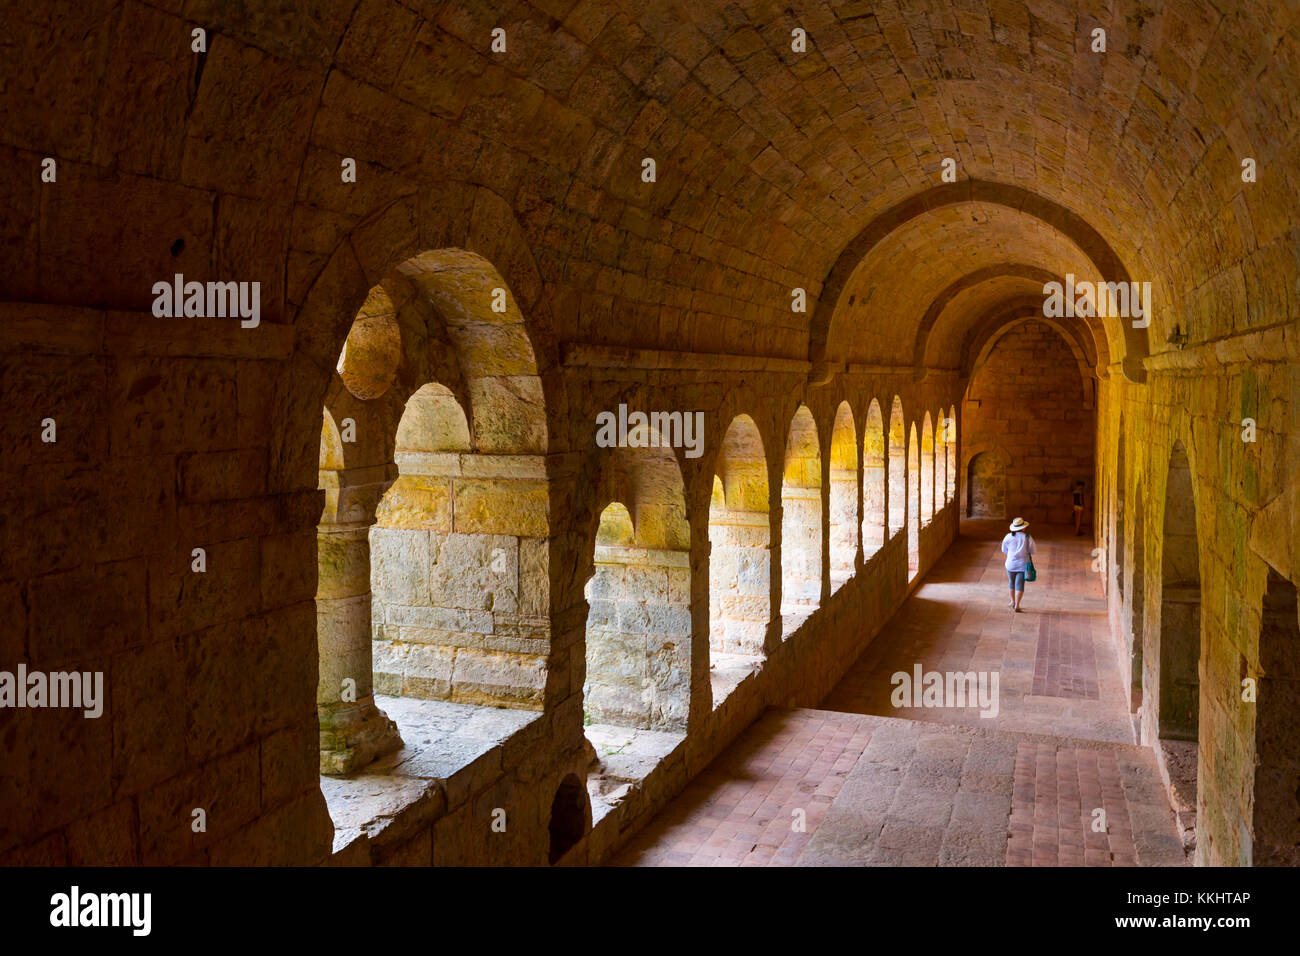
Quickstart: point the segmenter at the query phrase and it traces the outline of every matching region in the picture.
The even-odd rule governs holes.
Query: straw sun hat
[[[1010,525],[1010,530],[1013,532],[1020,531],[1028,527],[1029,525],[1022,517],[1016,517]]]

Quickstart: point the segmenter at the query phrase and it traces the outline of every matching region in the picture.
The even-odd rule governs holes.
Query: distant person
[[[1002,539],[1001,550],[1006,555],[1005,566],[1009,582],[1010,598],[1008,605],[1014,612],[1021,612],[1020,604],[1023,596],[1026,568],[1036,548],[1033,538],[1024,531],[1029,524],[1020,517],[1016,517],[1010,526],[1010,532]]]
[[[1076,536],[1083,534],[1082,521],[1084,509],[1084,495],[1085,483],[1082,481],[1077,481],[1074,487],[1073,494],[1073,510]]]

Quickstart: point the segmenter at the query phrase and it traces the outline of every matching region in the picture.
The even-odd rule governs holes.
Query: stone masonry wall
[[[965,405],[963,474],[968,476],[971,458],[983,452],[992,452],[1004,468],[1005,494],[1003,511],[1007,519],[1019,515],[1031,522],[1073,523],[1071,490],[1076,481],[1085,481],[1085,521],[1095,507],[1094,471],[1095,411],[1086,406],[1077,361],[1062,337],[1046,324],[1031,320],[1010,329],[995,344],[986,361],[972,377]]]
[[[370,532],[375,679],[378,693],[540,709],[549,636],[545,464],[541,457],[434,454],[402,459],[405,472],[385,494]]]

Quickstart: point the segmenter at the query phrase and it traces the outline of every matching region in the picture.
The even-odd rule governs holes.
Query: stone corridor
[[[962,534],[817,709],[771,709],[638,835],[615,861],[616,865],[887,865],[1042,866],[1186,865],[1186,857],[1153,750],[1137,745],[1107,626],[1100,576],[1091,571],[1091,545],[1063,528],[1037,529],[1039,581],[1027,586],[1021,614],[1009,611],[1000,551],[1001,522],[963,521]],[[911,670],[917,662],[927,671],[998,671],[1001,703],[996,716],[982,717],[978,708],[892,707],[890,675]]]
[[[598,867],[608,863],[1300,865],[1300,18],[1298,0],[878,0],[255,0],[49,0],[11,6],[0,24],[0,673],[0,865]],[[1019,514],[1043,545],[1023,614],[1008,612],[997,539]],[[926,674],[975,674],[976,706],[928,706]],[[893,707],[895,673],[923,685]]]

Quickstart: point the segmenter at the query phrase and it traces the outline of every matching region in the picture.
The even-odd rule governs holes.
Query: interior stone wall
[[[594,576],[589,587],[589,613],[586,632],[587,652],[584,708],[591,722],[663,731],[685,732],[690,702],[691,617],[689,556],[687,552],[597,545]]]
[[[1096,501],[1094,450],[1096,423],[1095,410],[1086,398],[1076,358],[1060,334],[1044,322],[1029,320],[1003,333],[972,377],[965,403],[966,450],[965,473],[969,476],[971,458],[989,452],[989,487],[1006,489],[1000,513],[996,493],[983,503],[983,513],[1010,519],[1018,515],[1033,523],[1073,524],[1072,491],[1075,481],[1085,481],[1085,519],[1090,524]]]
[[[0,58],[0,245],[8,267],[0,273],[0,668],[102,671],[109,699],[97,720],[51,708],[0,711],[0,864],[547,863],[548,817],[562,782],[591,766],[582,730],[588,583],[613,452],[593,445],[594,415],[619,406],[705,412],[709,432],[699,460],[674,452],[691,577],[687,737],[620,809],[575,845],[567,861],[600,861],[770,703],[816,703],[908,591],[906,437],[930,413],[961,402],[971,335],[998,332],[1006,302],[1070,271],[1152,282],[1151,326],[1081,322],[1098,376],[1097,474],[1111,477],[1093,521],[1118,586],[1106,588],[1118,651],[1140,686],[1162,621],[1161,542],[1169,452],[1178,440],[1190,456],[1200,571],[1198,856],[1204,864],[1251,864],[1268,813],[1296,813],[1258,800],[1258,768],[1279,768],[1258,703],[1242,698],[1243,679],[1277,680],[1279,661],[1261,649],[1268,575],[1300,579],[1300,437],[1294,196],[1300,193],[1296,10],[1284,0],[1231,5],[1117,3],[1104,60],[1089,51],[1082,6],[1009,3],[915,16],[898,6],[830,5],[800,12],[751,3],[630,6],[602,0],[432,7],[387,0],[273,6],[53,0],[14,11]],[[420,339],[427,366],[407,386],[446,382],[466,407],[510,408],[475,423],[486,455],[522,432],[545,468],[545,532],[491,531],[545,542],[546,620],[533,723],[423,792],[384,829],[333,855],[333,825],[321,786],[320,524],[327,510],[361,523],[400,474],[383,449],[321,487],[321,417],[341,396],[337,359],[371,291],[404,265],[409,300],[446,307],[454,340]],[[818,609],[782,640],[783,479],[791,417],[806,402],[818,430],[820,516],[829,515],[831,428],[843,400],[859,429],[875,399],[888,427],[890,538],[832,593],[829,521],[801,522],[815,556]],[[765,668],[714,709],[709,679],[708,510],[722,430],[740,412],[754,418],[767,453],[771,569]],[[260,322],[153,313],[154,285],[180,273],[187,281],[259,283]],[[916,532],[922,574],[956,533],[955,506]],[[1027,487],[1024,507],[1068,507],[1068,489]],[[982,450],[962,406],[958,474]],[[1038,442],[1039,478],[1077,467]],[[809,57],[789,57],[797,17],[808,21]],[[1143,738],[1154,734],[1151,696],[1138,693]],[[491,52],[490,29],[509,22],[509,52]],[[959,181],[936,180],[937,159],[952,153]],[[510,806],[509,834],[492,834],[491,810]],[[491,319],[493,289],[506,289],[510,312]],[[645,158],[657,159],[657,182],[641,179]],[[1077,363],[1056,365],[1058,393]],[[438,364],[454,353],[475,375]],[[1114,530],[1123,492],[1123,548]]]
[[[1243,700],[1243,680],[1267,680],[1261,649],[1266,585],[1270,573],[1285,575],[1296,566],[1295,468],[1300,461],[1291,423],[1292,402],[1300,395],[1296,359],[1279,340],[1271,350],[1266,337],[1251,336],[1258,344],[1250,357],[1196,345],[1162,358],[1145,388],[1108,380],[1103,387],[1102,433],[1108,468],[1117,466],[1120,420],[1125,446],[1123,551],[1112,551],[1109,563],[1115,577],[1133,581],[1130,588],[1108,590],[1112,624],[1122,647],[1134,640],[1133,606],[1137,592],[1142,595],[1138,616],[1146,649],[1139,659],[1149,673],[1152,649],[1165,623],[1161,561],[1169,464],[1175,441],[1187,449],[1193,502],[1183,492],[1176,496],[1182,510],[1194,505],[1199,583],[1199,706],[1196,829],[1197,862],[1206,865],[1249,865],[1253,859],[1257,814],[1289,813],[1276,803],[1256,803],[1254,782],[1257,764],[1266,759],[1259,701]],[[1159,737],[1154,700],[1143,692],[1140,722],[1144,743]],[[1115,546],[1118,486],[1111,491],[1101,544]],[[1241,423],[1247,418],[1256,422],[1253,434]],[[1192,569],[1181,567],[1177,576],[1187,579]],[[1137,548],[1143,554],[1134,580]]]
[[[549,635],[545,461],[541,457],[438,454],[416,463],[404,458],[406,471],[384,495],[370,533],[375,686],[379,693],[500,706],[540,708]]]

